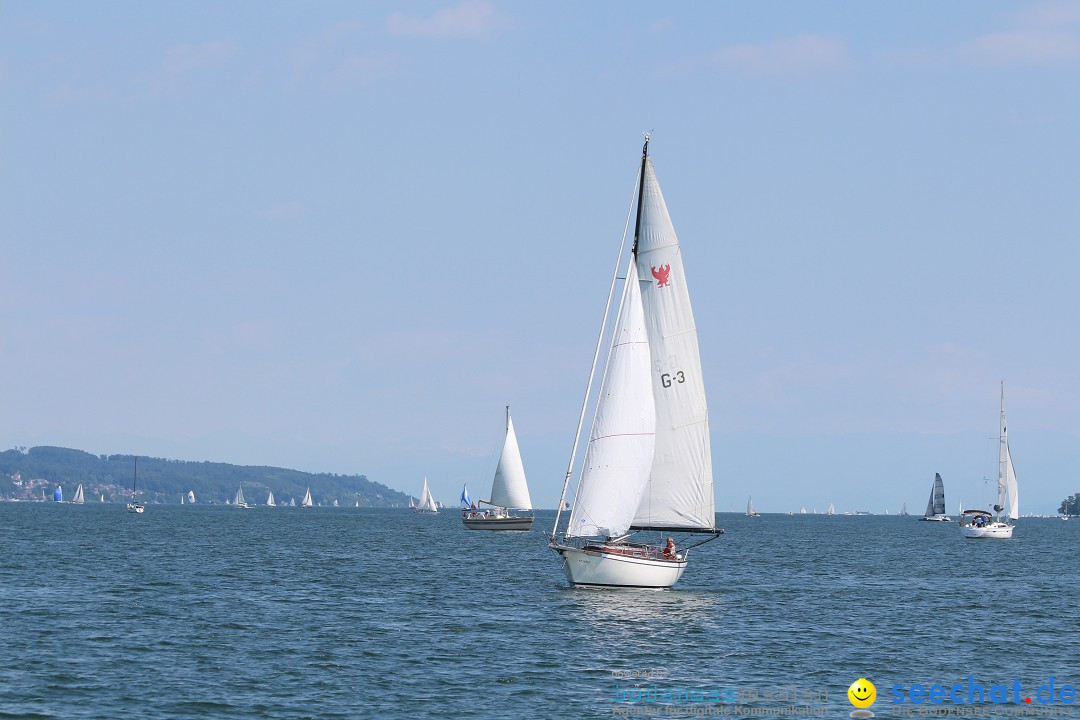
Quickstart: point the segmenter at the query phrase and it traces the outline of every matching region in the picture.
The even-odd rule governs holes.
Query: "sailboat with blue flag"
[[[467,501],[467,493],[463,491],[463,503],[462,520],[465,527],[472,530],[530,531],[535,518],[517,439],[508,405],[505,417],[505,436],[489,499],[479,501],[478,505],[489,505],[490,509],[481,510]]]

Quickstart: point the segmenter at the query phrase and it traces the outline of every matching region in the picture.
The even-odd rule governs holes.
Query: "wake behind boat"
[[[935,473],[935,479],[931,491],[927,507],[923,517],[918,519],[925,521],[952,522],[951,518],[945,514],[945,498],[944,494],[943,481],[939,473]]]
[[[481,511],[468,500],[467,489],[463,489],[462,501],[465,506],[462,512],[462,520],[465,528],[473,530],[529,531],[536,516],[531,512],[527,515],[515,514],[515,510],[531,510],[532,505],[516,435],[508,406],[506,406],[505,437],[492,485],[490,499],[478,502],[491,506],[491,510]]]
[[[1019,518],[1018,495],[1018,486],[1008,441],[1003,383],[1001,389],[999,432],[999,461],[997,502],[994,507],[996,517],[984,510],[965,510],[960,519],[960,529],[963,537],[973,539],[1012,539],[1014,525],[1002,520],[1001,513],[1008,507],[1007,519],[1015,521]]]
[[[561,536],[559,527],[615,287],[622,264],[622,242],[608,298],[549,547],[560,556],[568,581],[576,586],[671,588],[688,566],[688,548],[677,549],[669,533],[705,534],[695,545],[717,538],[723,531],[716,528],[707,407],[695,324],[683,268],[683,257],[648,152],[649,138],[646,134],[636,191],[637,209],[633,245],[598,396],[591,432],[568,523]],[[657,542],[635,541],[636,532],[660,532]]]

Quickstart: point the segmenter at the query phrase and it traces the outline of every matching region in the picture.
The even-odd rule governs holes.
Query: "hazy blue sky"
[[[718,509],[743,508],[749,493],[763,512],[818,508],[922,511],[936,471],[945,478],[948,509],[990,501],[983,477],[996,475],[998,382],[1004,380],[1023,511],[1049,511],[1080,486],[1080,3],[1076,2],[446,2],[2,3],[0,9],[0,446],[37,445],[358,474],[416,493],[426,474],[440,500],[454,501],[465,479],[482,496],[493,472],[504,404],[511,403],[535,502],[552,508],[558,496],[610,272],[634,181],[643,130],[654,130],[653,157],[685,253],[709,393]]]

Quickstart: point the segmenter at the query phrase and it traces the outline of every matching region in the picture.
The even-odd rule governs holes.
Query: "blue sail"
[[[467,508],[472,506],[472,504],[467,490],[467,486],[463,486],[463,489],[460,500],[463,506]]]
[[[54,501],[58,502],[62,502],[62,490],[61,486],[57,486],[57,487],[54,493]]]

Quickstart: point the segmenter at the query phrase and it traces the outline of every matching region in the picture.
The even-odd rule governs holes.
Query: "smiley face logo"
[[[848,688],[848,697],[851,704],[857,708],[866,708],[873,704],[876,698],[876,688],[872,683],[864,678],[859,678]]]

